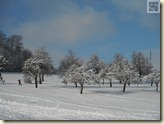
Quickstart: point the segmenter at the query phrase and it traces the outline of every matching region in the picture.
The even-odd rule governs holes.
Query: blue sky
[[[15,34],[22,35],[24,38],[23,42],[26,48],[33,50],[40,47],[45,47],[50,54],[54,61],[54,65],[58,66],[59,61],[67,54],[68,49],[72,49],[76,55],[85,59],[89,59],[90,55],[96,53],[102,59],[106,62],[112,61],[114,54],[119,53],[123,54],[126,58],[130,60],[132,51],[140,51],[149,57],[150,49],[152,52],[152,63],[155,68],[160,68],[160,14],[150,14],[146,12],[147,8],[146,0],[0,0],[0,30],[4,32],[8,36]]]

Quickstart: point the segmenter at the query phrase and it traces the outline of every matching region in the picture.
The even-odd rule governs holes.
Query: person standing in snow
[[[21,80],[19,78],[18,83],[18,84],[22,86]]]
[[[5,82],[2,77],[1,72],[0,73],[0,81],[2,81],[4,83]]]

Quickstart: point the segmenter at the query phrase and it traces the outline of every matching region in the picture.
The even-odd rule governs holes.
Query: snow
[[[106,81],[104,85],[84,85],[84,90],[82,96],[80,93],[80,85],[77,89],[73,84],[66,85],[62,83],[62,79],[54,75],[50,77],[45,77],[45,82],[37,87],[36,89],[34,84],[25,84],[23,81],[23,75],[19,73],[2,73],[3,79],[6,80],[4,85],[0,81],[0,120],[160,120],[160,91],[157,92],[154,84],[151,88],[151,84],[139,84],[138,88],[136,84],[130,84],[127,88],[125,93],[122,92],[123,84],[115,82],[113,83],[113,87],[109,87],[109,82]],[[21,79],[23,84],[22,86],[18,86],[18,79]]]

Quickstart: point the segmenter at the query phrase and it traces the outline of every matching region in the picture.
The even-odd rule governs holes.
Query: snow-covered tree
[[[23,77],[24,79],[24,83],[32,84],[32,77],[27,73],[25,73]]]
[[[128,84],[129,86],[131,82],[132,83],[137,84],[137,87],[139,87],[139,82],[140,84],[141,80],[139,73],[134,70],[132,69],[134,68],[130,68],[131,71],[133,71],[133,73],[131,73],[130,78]]]
[[[21,53],[22,64],[23,63],[24,65],[24,62],[32,56],[32,51],[31,51],[27,49],[23,49]]]
[[[4,57],[0,55],[0,70],[5,70],[5,68],[8,64],[8,60],[7,62],[6,58],[4,58]]]
[[[114,63],[116,63],[116,64],[120,62],[121,61],[123,60],[121,59],[124,59],[123,55],[119,53],[116,53],[114,56]]]
[[[136,72],[137,71],[139,74],[140,78],[142,78],[142,76],[147,75],[150,73],[151,73],[152,70],[151,70],[153,67],[151,63],[147,57],[146,58],[142,52],[135,53],[137,52],[133,52],[132,55],[132,65]]]
[[[90,59],[87,64],[88,68],[88,70],[92,69],[96,75],[97,74],[101,71],[101,68],[103,68],[104,64],[102,60],[99,59],[98,55],[94,54],[92,55],[91,55]]]
[[[70,82],[66,79],[70,78],[70,75],[72,77],[72,83],[76,84],[75,85],[76,88],[77,86],[77,82],[75,81],[73,81],[73,78],[75,74],[74,73],[75,68],[80,67],[81,67],[83,62],[78,58],[74,56],[72,59],[72,56],[70,56],[66,59],[69,59],[67,61],[69,65],[71,65],[70,68],[68,65],[67,69],[63,69],[66,71],[64,72],[63,72],[61,76],[64,78],[63,82],[67,84],[67,82]],[[73,65],[69,64],[70,61],[74,62],[71,64]]]
[[[114,60],[113,63],[117,64],[118,63],[124,59],[124,56],[122,54],[118,53],[117,52],[114,56]],[[119,79],[120,83],[122,83],[121,80],[120,81]],[[112,63],[111,62],[111,64],[112,64]]]
[[[160,70],[156,70],[158,71],[153,71],[153,72],[143,77],[144,80],[146,81],[150,81],[151,83],[152,86],[153,81],[156,85],[156,91],[158,91],[158,86],[160,82]]]
[[[23,37],[19,35],[13,35],[9,37],[8,37],[5,43],[5,46],[4,55],[6,58],[10,63],[10,64],[7,69],[7,71],[22,71],[23,61],[22,62],[22,58],[23,42],[22,44]]]
[[[7,37],[6,36],[1,30],[0,33],[0,55],[2,55],[3,57],[4,53],[4,49]]]
[[[104,85],[104,81],[106,78],[106,74],[108,71],[107,65],[104,64],[103,69],[102,67],[98,75],[100,79],[104,80],[103,81],[103,85]]]
[[[79,84],[81,88],[80,93],[81,95],[83,92],[83,90],[84,84],[97,83],[99,83],[99,79],[97,75],[93,73],[95,72],[92,70],[87,70],[86,66],[83,66],[85,65],[78,67],[80,66],[74,65],[72,65],[68,71],[67,71],[65,76],[64,79],[66,82],[73,83],[77,83]]]
[[[29,76],[34,78],[35,82],[35,88],[38,88],[38,77],[41,73],[41,70],[40,65],[44,64],[43,63],[43,61],[39,60],[38,60],[35,58],[31,58],[27,60],[26,60],[24,64],[23,71],[24,69],[24,75]]]
[[[76,57],[75,53],[71,50],[69,50],[67,55],[64,57],[66,58],[64,58],[60,61],[58,69],[58,73],[59,73],[61,77],[65,76],[65,73],[69,70],[71,66],[75,64],[75,65],[80,66],[82,65],[82,61],[77,57]]]
[[[110,65],[108,64],[104,64],[102,68],[101,69],[101,70],[98,75],[100,79],[103,79],[103,85],[104,83],[104,79],[106,79],[110,81],[110,87],[112,87],[112,79],[113,81],[114,77],[113,75],[111,71],[110,73],[109,67],[110,69]]]
[[[12,35],[8,37],[1,31],[0,32],[0,55],[4,57],[9,63],[8,62],[8,66],[5,67],[5,71],[12,72],[21,72],[22,70],[23,65],[26,60],[31,57],[32,53],[31,51],[24,48],[23,45],[23,37],[20,35]]]
[[[134,70],[131,70],[131,68],[127,60],[126,59],[122,59],[122,60],[119,61],[121,62],[113,63],[112,65],[109,69],[110,75],[114,77],[116,79],[123,82],[124,86],[123,87],[123,92],[125,92],[126,86],[126,85],[128,81],[129,80],[133,78],[134,78],[135,72]]]
[[[45,49],[38,49],[33,53],[32,57],[25,61],[23,69],[25,76],[29,76],[34,78],[35,80],[35,86],[37,89],[38,85],[38,77],[39,79],[40,84],[42,82],[41,75],[46,74],[51,74],[52,72],[52,61],[47,52],[45,51],[43,50]]]
[[[42,64],[40,64],[41,71],[39,77],[39,82],[41,85],[43,80],[44,82],[44,75],[47,74],[52,74],[53,72],[53,63],[51,58],[44,48],[40,48],[38,49],[34,52],[33,57],[34,58],[38,60],[42,61]]]

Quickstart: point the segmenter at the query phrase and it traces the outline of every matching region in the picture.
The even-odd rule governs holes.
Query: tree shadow
[[[98,93],[99,95],[99,93],[102,94],[117,95],[122,95],[135,93],[137,91],[128,91],[128,90],[124,92],[120,90],[119,92],[119,90],[115,91],[107,90],[97,90],[89,92],[92,94]]]
[[[160,93],[160,88],[157,92],[155,88],[153,89],[143,89],[133,90],[133,88],[131,89],[126,89],[124,93],[122,90],[122,89],[113,90],[107,89],[102,89],[104,90],[98,89],[96,89],[88,92],[90,92],[90,94],[95,94],[97,93],[100,94],[98,93],[102,94],[117,95],[133,94],[135,93],[146,92],[151,93],[149,92]]]
[[[143,89],[142,92],[150,92],[161,93],[160,90],[160,88],[157,92],[156,89],[152,89],[146,90],[148,89]]]

